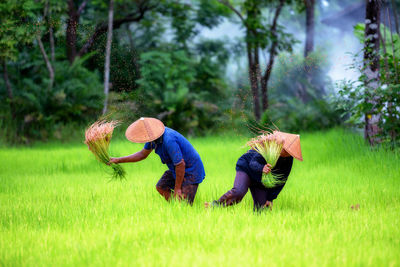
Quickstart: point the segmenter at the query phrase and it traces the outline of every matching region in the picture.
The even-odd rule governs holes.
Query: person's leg
[[[194,201],[195,196],[198,188],[198,184],[184,184],[186,185],[182,185],[182,192],[184,196],[184,197],[190,205],[192,205]]]
[[[253,210],[255,211],[259,211],[263,209],[264,208],[268,208],[272,209],[272,202],[271,202],[267,200],[268,194],[267,189],[259,185],[253,185],[249,187],[253,198]]]
[[[229,206],[240,202],[246,194],[250,185],[251,181],[249,176],[244,172],[240,171],[237,171],[236,174],[233,188],[227,192],[222,196],[220,198],[217,202],[220,203],[225,206]]]
[[[175,185],[175,180],[171,171],[169,170],[165,171],[165,172],[157,183],[156,186],[157,191],[168,201],[170,199],[172,190],[174,189]]]

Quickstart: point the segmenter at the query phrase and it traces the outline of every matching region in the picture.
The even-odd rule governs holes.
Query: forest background
[[[340,126],[350,126],[363,132],[370,144],[381,143],[397,146],[399,139],[399,31],[397,11],[400,5],[400,1],[359,1],[291,0],[261,1],[195,0],[191,1],[167,0],[114,0],[29,0],[23,1],[5,0],[0,5],[1,30],[0,35],[0,55],[2,78],[0,82],[0,122],[2,130],[0,136],[3,143],[29,143],[40,140],[81,138],[83,129],[101,116],[118,119],[127,124],[142,116],[159,118],[167,125],[189,136],[226,131],[246,132],[250,128],[265,126],[293,132],[318,130]]]

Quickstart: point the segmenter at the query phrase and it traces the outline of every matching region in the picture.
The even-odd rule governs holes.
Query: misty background
[[[359,74],[356,70],[349,68],[353,62],[352,55],[360,52],[362,48],[362,43],[353,35],[353,28],[357,23],[361,23],[363,20],[352,19],[342,20],[339,25],[332,26],[323,23],[322,20],[336,15],[345,8],[355,3],[360,3],[363,1],[346,1],[345,5],[341,6],[330,4],[329,1],[318,1],[318,8],[316,19],[315,46],[327,51],[329,55],[329,61],[330,67],[328,74],[332,81],[336,81],[345,79],[352,80],[356,80]],[[204,27],[200,28],[200,33],[198,38],[217,39],[225,39],[230,40],[235,39],[244,38],[245,34],[244,29],[230,19],[224,19],[224,21],[214,28],[210,29]],[[297,52],[301,52],[304,48],[305,37],[304,26],[304,17],[298,14],[291,8],[287,8],[287,17],[290,21],[285,23],[289,32],[293,34],[301,42],[294,47]],[[227,69],[227,77],[233,79],[239,67],[238,62],[242,65],[246,65],[246,57],[243,56],[239,59],[235,58],[230,60]]]

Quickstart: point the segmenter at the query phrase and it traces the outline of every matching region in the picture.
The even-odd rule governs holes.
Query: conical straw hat
[[[165,129],[164,124],[160,120],[153,118],[143,118],[143,117],[138,120],[132,123],[127,129],[125,135],[128,140],[135,143],[144,143],[153,141],[160,137],[164,133]]]
[[[284,139],[284,141],[283,148],[292,156],[297,159],[301,161],[303,161],[300,143],[300,136],[295,134],[291,134],[278,131],[274,131],[274,134]]]

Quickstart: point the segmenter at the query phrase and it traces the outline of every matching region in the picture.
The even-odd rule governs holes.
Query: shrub
[[[140,116],[148,116],[157,117],[169,126],[184,133],[195,134],[201,133],[212,127],[217,119],[221,116],[220,110],[216,104],[216,99],[221,95],[225,88],[225,84],[219,76],[219,71],[212,63],[197,59],[188,55],[188,53],[182,50],[170,52],[154,51],[142,53],[140,61],[141,66],[141,78],[138,82],[141,86],[138,94],[136,94],[140,108]],[[138,114],[134,114],[133,119],[137,119]],[[209,99],[214,99],[215,101],[209,103]]]
[[[55,129],[68,123],[83,124],[97,115],[101,109],[102,105],[102,86],[98,73],[90,71],[83,66],[85,58],[81,59],[77,59],[71,66],[68,61],[58,61],[54,63],[55,73],[55,79],[53,88],[48,90],[47,70],[40,60],[27,63],[21,66],[12,66],[15,71],[25,72],[24,78],[11,80],[14,93],[13,105],[18,107],[15,112],[15,118],[11,118],[8,102],[3,100],[7,99],[5,89],[1,89],[0,94],[3,105],[0,106],[0,114],[4,125],[8,125],[3,135],[8,141],[27,142],[31,139],[46,139],[53,136]]]
[[[324,129],[328,129],[341,124],[342,122],[342,113],[338,112],[334,105],[332,103],[327,97],[311,99],[308,103],[304,103],[295,98],[289,98],[284,102],[277,102],[268,109],[263,115],[260,121],[262,125],[276,125],[280,130],[289,132],[312,131]]]

